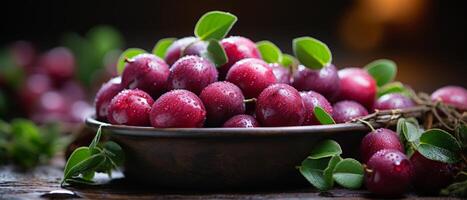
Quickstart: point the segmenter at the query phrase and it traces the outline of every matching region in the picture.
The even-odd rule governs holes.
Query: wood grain
[[[360,199],[375,198],[366,191],[358,190],[334,189],[328,192],[320,193],[311,187],[301,188],[276,188],[248,191],[203,191],[181,190],[165,189],[152,186],[142,186],[130,182],[122,177],[122,173],[116,173],[113,180],[108,183],[109,179],[105,175],[101,174],[97,176],[97,180],[105,184],[97,186],[71,187],[65,188],[76,193],[80,197],[65,198],[68,199],[106,199],[112,200],[127,199],[225,199]],[[63,159],[55,159],[52,164],[38,167],[32,171],[26,172],[21,172],[16,170],[11,166],[4,166],[0,167],[0,199],[47,199],[41,196],[51,191],[61,189],[59,185],[62,175]],[[418,199],[450,199],[443,197],[420,197],[413,194],[408,194],[403,198]]]

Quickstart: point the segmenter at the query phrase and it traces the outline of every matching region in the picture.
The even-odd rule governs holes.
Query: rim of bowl
[[[115,125],[99,121],[92,116],[85,119],[86,126],[96,129],[102,126],[102,129],[108,131],[112,134],[123,136],[142,137],[191,137],[189,138],[198,137],[245,137],[258,136],[262,137],[275,136],[286,136],[310,134],[321,135],[341,132],[364,131],[371,131],[371,129],[365,125],[360,123],[347,123],[327,125],[298,126],[276,127],[239,128],[160,128],[137,126]]]

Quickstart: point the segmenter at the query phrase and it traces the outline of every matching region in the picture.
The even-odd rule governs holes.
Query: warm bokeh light
[[[347,46],[355,50],[362,50],[364,51],[374,49],[383,43],[386,37],[389,32],[402,32],[419,27],[418,21],[423,17],[428,6],[426,1],[422,0],[360,0],[344,14],[341,20],[340,31],[340,37]]]

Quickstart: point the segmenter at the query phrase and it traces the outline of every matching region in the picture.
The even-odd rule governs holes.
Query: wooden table
[[[117,173],[113,180],[105,184],[97,186],[93,186],[65,188],[74,192],[77,196],[64,198],[67,199],[143,199],[321,199],[325,198],[340,199],[359,199],[374,198],[367,191],[358,190],[334,189],[325,193],[320,193],[311,187],[307,188],[289,188],[275,189],[256,191],[189,191],[171,190],[146,187],[140,187],[134,184],[130,184],[123,178],[121,173]],[[13,166],[0,166],[0,199],[44,199],[51,198],[44,195],[51,191],[63,189],[58,186],[62,176],[63,159],[55,159],[50,165],[40,166],[33,170],[28,172],[19,172],[15,170]],[[413,194],[408,194],[404,198],[423,199],[449,199],[444,197],[420,197]],[[100,174],[97,179],[104,182],[108,179],[105,174]]]

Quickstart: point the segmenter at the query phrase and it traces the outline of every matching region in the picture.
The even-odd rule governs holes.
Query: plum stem
[[[246,103],[256,102],[258,100],[256,98],[252,98],[250,99],[244,99],[243,102]]]
[[[130,58],[126,57],[125,57],[124,61],[126,62],[124,63],[129,63],[133,62]]]
[[[373,170],[368,168],[366,164],[363,164],[363,167],[366,173],[367,172],[369,174],[373,173]]]
[[[364,124],[368,126],[372,131],[375,131],[374,127],[368,122],[362,119],[359,119],[357,120]]]

